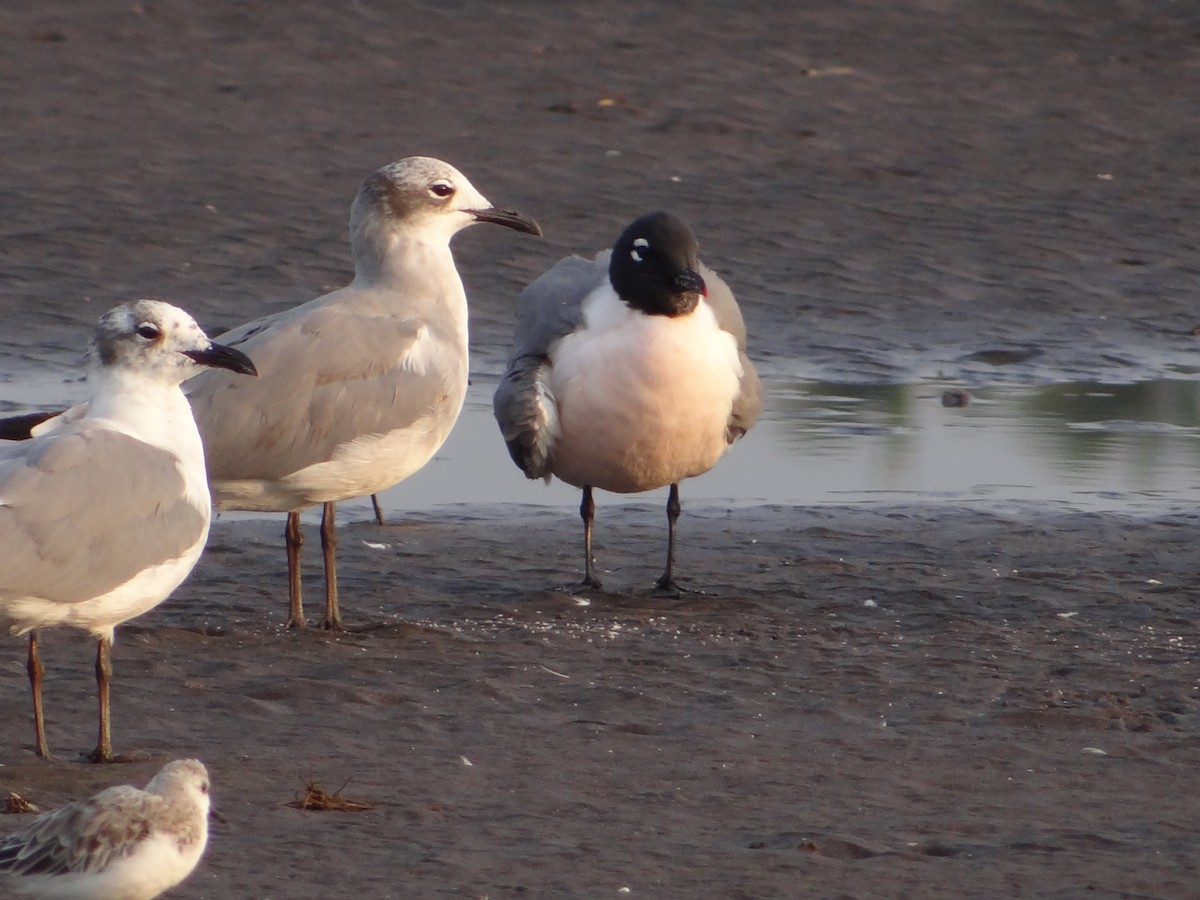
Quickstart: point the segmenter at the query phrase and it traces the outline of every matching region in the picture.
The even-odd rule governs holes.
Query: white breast
[[[703,300],[691,315],[675,318],[648,315],[629,309],[607,285],[585,300],[585,328],[563,339],[552,353],[551,385],[561,419],[561,436],[553,451],[553,473],[567,483],[623,493],[644,491],[703,473],[727,450],[726,428],[742,372],[733,336],[719,329],[711,309]]]

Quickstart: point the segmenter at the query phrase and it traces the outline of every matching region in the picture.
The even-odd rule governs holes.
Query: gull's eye
[[[442,181],[438,181],[429,186],[429,192],[439,198],[445,198],[451,196],[455,191],[454,186],[448,182]]]
[[[147,340],[155,340],[161,336],[161,330],[156,326],[150,323],[143,323],[137,327],[136,332],[139,336]]]
[[[636,262],[642,262],[644,258],[643,251],[648,250],[650,245],[648,241],[644,238],[638,238],[633,241],[633,248],[630,253],[632,259]]]
[[[209,786],[208,782],[200,782],[199,789],[202,794],[208,794],[209,790]]]

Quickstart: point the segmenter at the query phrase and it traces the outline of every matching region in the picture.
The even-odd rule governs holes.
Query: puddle
[[[772,464],[780,466],[793,478],[790,503],[945,500],[960,503],[988,502],[999,504],[1034,502],[1074,510],[1108,510],[1155,513],[1192,506],[1200,501],[1200,383],[1186,380],[1163,380],[1130,384],[1071,383],[974,389],[969,405],[958,407],[943,405],[944,384],[876,385],[776,384],[768,430],[780,454]]]
[[[1131,384],[1069,383],[975,388],[966,407],[943,406],[943,392],[954,386],[935,381],[893,385],[859,385],[780,380],[767,382],[768,402],[758,425],[713,471],[683,484],[685,506],[942,502],[994,508],[1032,503],[1051,508],[1154,514],[1200,507],[1200,380],[1165,379]],[[419,473],[381,495],[385,511],[399,519],[405,510],[426,511],[447,504],[522,504],[578,508],[579,491],[557,482],[547,485],[526,480],[507,457],[490,411],[495,378],[475,377],[461,420],[437,457]],[[76,385],[45,381],[0,385],[0,411],[16,412],[79,393]],[[634,502],[660,506],[665,503],[666,489],[630,498],[597,493],[599,505]],[[345,504],[356,518],[371,515],[368,500]]]
[[[767,406],[756,428],[712,471],[683,485],[684,504],[703,505],[942,502],[994,506],[1037,503],[1068,510],[1108,510],[1152,515],[1200,506],[1200,381],[1163,380],[1123,385],[1079,384],[979,388],[965,407],[943,406],[944,384],[856,385],[769,381]],[[548,486],[524,479],[505,454],[489,407],[494,381],[475,381],[457,427],[438,457],[419,474],[382,495],[386,510],[425,509],[444,503],[512,503],[578,507],[579,492],[556,481]],[[631,498],[598,493],[596,502],[665,504],[665,489]]]

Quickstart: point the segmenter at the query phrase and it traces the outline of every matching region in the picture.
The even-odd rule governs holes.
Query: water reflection
[[[788,443],[802,456],[824,469],[850,495],[872,492],[916,493],[965,499],[1037,500],[1074,508],[1148,510],[1188,506],[1200,499],[1197,471],[1200,466],[1200,382],[1184,380],[1163,380],[1130,384],[1077,383],[979,388],[966,407],[944,407],[941,396],[950,386],[934,382],[902,385],[836,385],[798,382],[778,385],[773,402]]]
[[[960,408],[943,406],[942,392],[958,386],[939,382],[857,385],[776,379],[767,383],[768,403],[758,426],[711,472],[684,485],[684,505],[954,502],[998,506],[1034,503],[1062,508],[1154,513],[1200,506],[1200,380],[1173,379],[1127,384],[1070,383],[972,388],[972,402]],[[527,481],[507,456],[490,411],[494,377],[475,377],[462,417],[441,453],[425,469],[383,495],[384,506],[395,515],[450,504],[533,504],[578,508],[578,491],[556,482],[550,485]],[[77,386],[36,385],[0,384],[0,407],[15,413],[79,395]],[[661,506],[666,491],[631,497],[597,496],[600,504],[639,502]],[[370,516],[369,502],[348,504],[362,518]]]
[[[1031,502],[1063,508],[1155,513],[1170,509],[1189,509],[1200,502],[1200,382],[1177,380],[1124,384],[1054,384],[1028,387],[1006,386],[973,389],[970,404],[957,408],[943,406],[942,392],[955,386],[933,381],[915,384],[857,385],[780,380],[768,382],[768,402],[760,423],[714,470],[685,484],[684,503],[702,505],[951,502],[1000,506]],[[526,481],[506,457],[490,413],[491,379],[473,384],[464,414],[446,447],[431,466],[385,496],[392,508],[419,507],[451,502],[524,503],[576,507],[579,493],[563,485]],[[600,497],[598,502],[664,503],[665,491],[632,498]]]
[[[1200,389],[1195,381],[1165,380],[1126,385],[1051,385],[1036,389],[1023,404],[1028,416],[1040,416],[1066,423],[1066,429],[1046,429],[1041,436],[1048,446],[1047,453],[1061,471],[1106,461],[1121,464],[1136,483],[1143,487],[1153,486],[1158,471],[1178,465],[1190,470],[1200,465]]]

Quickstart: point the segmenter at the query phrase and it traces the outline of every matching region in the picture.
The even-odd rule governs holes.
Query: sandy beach
[[[600,496],[596,553],[608,591],[583,593],[579,516],[557,505],[473,503],[388,511],[388,526],[348,515],[339,552],[345,634],[286,630],[282,518],[221,517],[195,572],[166,604],[117,631],[113,743],[136,761],[102,768],[77,761],[95,738],[91,641],[70,631],[43,634],[50,762],[34,757],[23,640],[5,639],[0,663],[0,788],[49,808],[117,783],[143,783],[165,760],[196,755],[210,768],[219,813],[206,858],[171,898],[914,898],[1191,898],[1200,879],[1194,782],[1200,763],[1198,516],[1187,510],[1136,516],[1027,503],[999,508],[925,499],[816,505],[689,503],[685,484],[678,573],[692,594],[655,596],[666,531],[660,507]],[[502,370],[518,290],[565,253],[601,250],[633,216],[660,206],[682,213],[743,304],[752,354],[765,378],[904,384],[935,376],[960,384],[1142,381],[1197,372],[1200,16],[1189,3],[905,2],[640,4],[338,4],[14,3],[0,10],[0,276],[0,415],[71,397],[87,336],[100,313],[130,297],[159,296],[190,310],[211,334],[342,285],[350,276],[345,227],[350,200],[365,173],[403,155],[428,154],[452,161],[492,201],[538,218],[541,242],[473,228],[454,243],[472,306],[472,369],[482,384]],[[307,780],[370,807],[355,812],[294,809]],[[321,572],[312,532],[305,571],[312,606]],[[29,821],[0,814],[0,834]],[[720,466],[737,471],[738,446]]]

